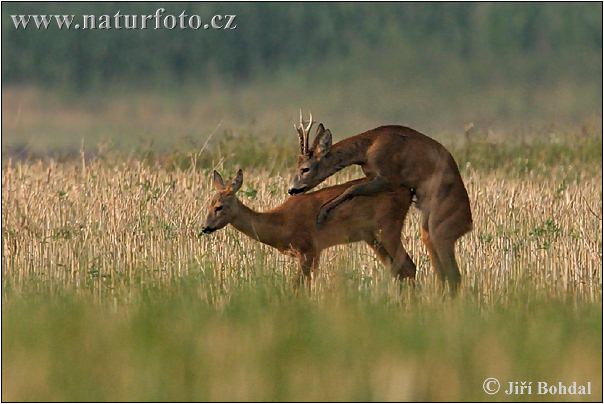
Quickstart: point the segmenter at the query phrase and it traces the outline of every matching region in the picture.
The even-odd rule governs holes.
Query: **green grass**
[[[295,296],[270,274],[249,279],[227,293],[214,289],[216,284],[199,273],[165,285],[132,291],[126,308],[109,299],[97,303],[86,294],[64,291],[58,294],[34,293],[8,297],[3,306],[3,400],[49,401],[121,401],[284,400],[288,401],[343,400],[359,401],[454,400],[507,400],[506,395],[487,396],[481,389],[483,379],[497,376],[500,380],[593,381],[593,395],[584,398],[591,401],[601,400],[601,304],[542,298],[533,291],[515,294],[504,304],[481,305],[472,295],[455,300],[420,297],[422,291],[394,293],[386,280],[367,290],[360,279],[349,279],[317,297]],[[566,399],[562,397],[528,397],[532,399]]]

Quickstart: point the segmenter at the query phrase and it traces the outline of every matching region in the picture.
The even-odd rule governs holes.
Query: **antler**
[[[308,154],[309,150],[308,148],[309,142],[309,135],[311,127],[314,123],[312,113],[309,113],[309,119],[308,123],[305,128],[302,114],[302,110],[300,108],[300,121],[298,125],[294,124],[294,126],[298,133],[299,137],[300,150],[302,155]]]

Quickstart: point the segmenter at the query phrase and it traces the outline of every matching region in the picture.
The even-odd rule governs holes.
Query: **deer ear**
[[[233,193],[236,193],[241,187],[243,180],[243,173],[241,169],[239,169],[235,177],[232,182],[231,187]]]
[[[316,138],[317,138],[323,135],[323,133],[325,130],[325,128],[323,124],[321,122],[317,128],[316,133]]]
[[[319,152],[318,149],[319,142],[320,142],[325,133],[325,129],[324,124],[320,123],[316,131],[315,137],[311,148],[312,151]]]
[[[217,191],[218,190],[223,190],[224,188],[224,182],[220,174],[215,170],[213,172],[213,184]]]
[[[329,149],[331,148],[332,142],[332,137],[331,133],[329,129],[326,129],[323,134],[320,138],[318,142],[317,148],[317,152],[322,156],[323,156],[328,153]]]

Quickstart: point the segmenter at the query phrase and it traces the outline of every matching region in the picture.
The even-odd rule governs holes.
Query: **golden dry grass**
[[[289,259],[229,228],[212,236],[198,237],[205,214],[205,205],[212,192],[208,171],[194,170],[169,170],[128,161],[111,166],[99,161],[78,163],[9,163],[3,171],[3,246],[4,280],[17,288],[30,278],[77,289],[86,285],[103,294],[112,294],[118,286],[167,281],[187,274],[192,265],[203,263],[227,279],[239,276],[250,276],[248,269],[253,266],[288,272],[294,268]],[[529,286],[549,296],[574,297],[593,302],[601,298],[602,233],[601,226],[602,195],[600,178],[586,178],[576,183],[562,184],[563,171],[553,171],[551,176],[508,178],[502,170],[483,174],[468,168],[465,177],[475,220],[474,231],[461,239],[457,248],[466,293],[476,294],[482,300],[502,299],[517,290]],[[262,211],[278,205],[286,198],[287,178],[271,175],[261,170],[248,170],[245,174],[240,198],[251,207]],[[350,269],[370,277],[381,269],[369,250],[360,243],[328,250],[323,260],[322,271],[325,279],[336,275],[340,263],[345,262]],[[419,266],[418,280],[422,288],[435,286],[425,250],[418,236],[417,211],[412,209],[403,232],[404,243]],[[350,171],[329,181],[334,184],[350,178]]]

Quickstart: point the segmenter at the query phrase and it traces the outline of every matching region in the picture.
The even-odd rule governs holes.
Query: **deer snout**
[[[212,233],[215,229],[212,228],[208,226],[204,226],[201,231],[204,234],[208,234]]]
[[[293,188],[293,187],[287,190],[288,194],[293,195],[297,194],[302,193],[306,190],[306,187],[302,188]]]

